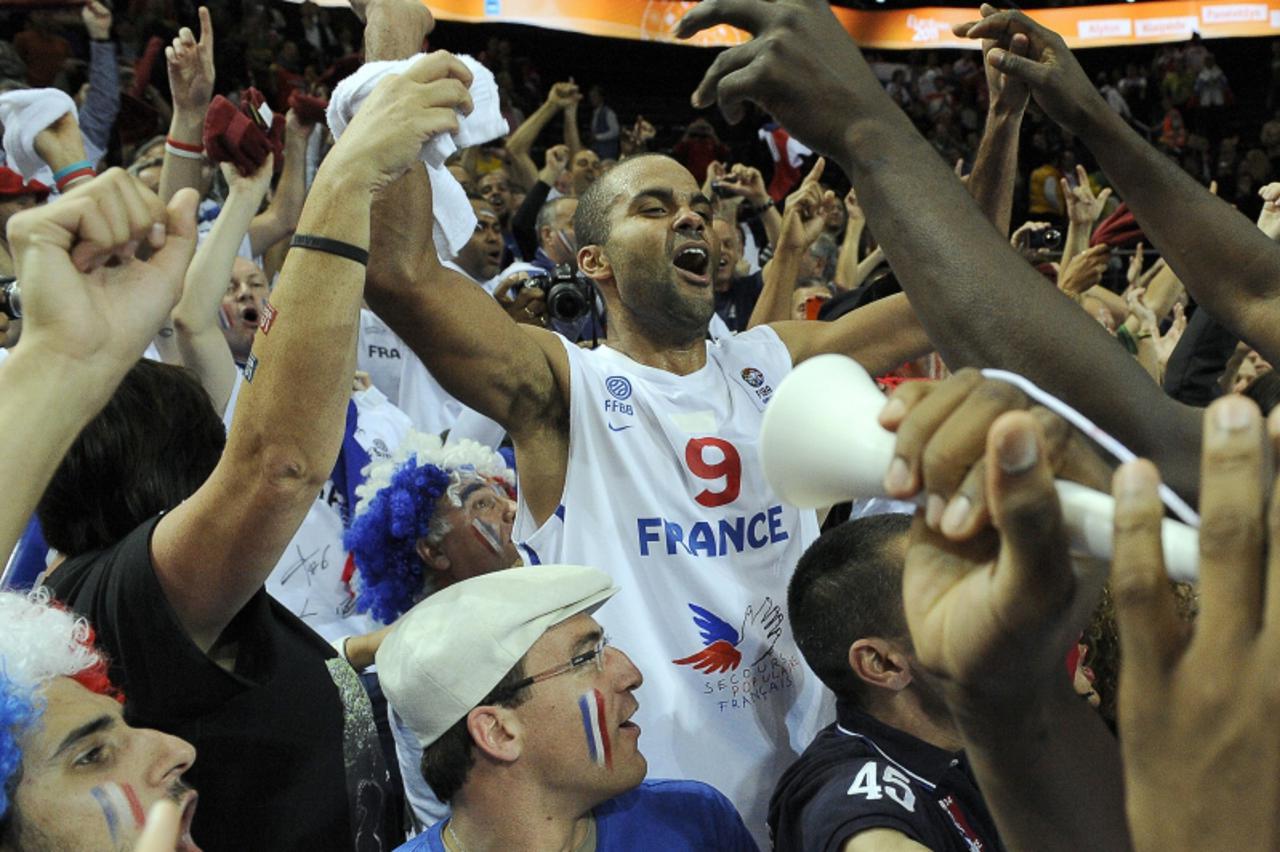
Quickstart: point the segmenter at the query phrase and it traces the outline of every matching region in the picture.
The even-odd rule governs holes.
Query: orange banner
[[[1274,8],[1267,2],[1199,2],[1195,0],[1162,0],[1153,2],[1032,10],[1027,14],[1063,35],[1072,48],[1080,48],[1185,41],[1196,31],[1205,38],[1280,36],[1280,0]],[[438,19],[451,21],[524,24],[593,35],[714,47],[737,45],[747,40],[747,34],[725,25],[705,32],[686,42],[678,42],[671,35],[672,26],[696,3],[677,0],[431,0],[427,4]],[[927,7],[905,10],[869,11],[840,8],[834,10],[845,27],[862,46],[880,49],[977,48],[976,43],[952,36],[951,25],[977,18],[977,9]],[[348,6],[347,0],[315,0],[322,6]]]

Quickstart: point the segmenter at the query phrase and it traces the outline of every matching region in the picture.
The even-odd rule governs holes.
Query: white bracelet
[[[175,156],[182,158],[197,160],[204,160],[204,154],[184,150],[177,147],[166,141],[165,146],[166,152]]]
[[[340,658],[350,666],[351,664],[346,652],[346,644],[350,636],[345,636],[334,640],[330,643],[337,653]]]

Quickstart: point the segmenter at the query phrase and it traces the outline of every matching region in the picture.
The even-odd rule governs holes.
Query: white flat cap
[[[596,568],[568,565],[541,565],[501,570],[461,581],[429,596],[400,618],[375,655],[380,685],[393,708],[426,748],[479,704],[549,628],[579,613],[594,611],[618,590],[606,573]]]

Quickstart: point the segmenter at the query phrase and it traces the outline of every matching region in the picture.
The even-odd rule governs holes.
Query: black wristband
[[[290,247],[294,247],[319,251],[342,257],[356,262],[364,266],[368,264],[369,254],[367,250],[348,243],[324,237],[302,234],[296,234],[291,238]]]

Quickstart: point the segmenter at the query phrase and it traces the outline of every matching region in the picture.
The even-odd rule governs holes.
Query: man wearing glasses
[[[640,727],[629,721],[639,706],[634,693],[644,678],[625,653],[611,646],[592,613],[618,590],[603,571],[579,566],[548,565],[499,571],[459,582],[430,596],[398,621],[375,659],[390,703],[423,744],[422,774],[439,797],[451,805],[452,815],[400,849],[460,852],[503,849],[548,850],[698,849],[753,850],[757,848],[733,806],[717,791],[701,782],[644,780],[647,764],[638,747]]]

